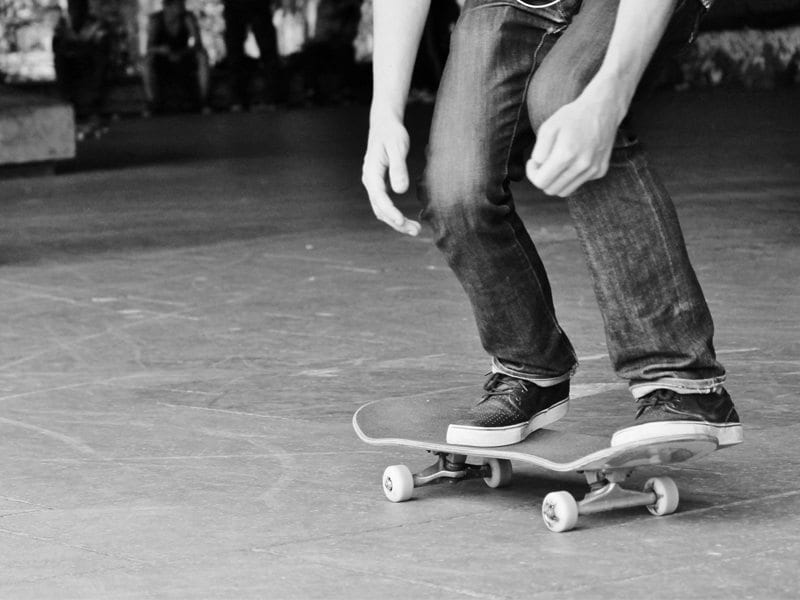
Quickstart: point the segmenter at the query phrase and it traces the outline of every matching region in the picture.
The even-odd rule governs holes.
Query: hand
[[[621,118],[619,104],[612,98],[608,100],[584,95],[576,100],[563,106],[540,126],[532,155],[526,166],[526,174],[533,185],[550,195],[567,197],[588,181],[601,178],[607,173],[611,153]]]
[[[387,173],[391,189],[396,193],[401,194],[407,191],[409,186],[409,178],[406,162],[410,142],[406,129],[398,119],[391,117],[380,119],[374,119],[369,132],[368,142],[362,169],[362,182],[368,194],[372,209],[376,217],[397,231],[412,236],[417,236],[421,229],[420,223],[408,219],[397,209],[389,196],[386,183]]]

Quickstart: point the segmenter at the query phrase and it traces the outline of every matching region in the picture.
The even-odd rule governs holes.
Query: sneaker
[[[550,387],[541,387],[531,382],[495,372],[489,378],[484,386],[486,393],[481,401],[468,412],[467,418],[449,425],[446,440],[451,444],[485,447],[504,446],[522,441],[535,430],[540,429],[567,415],[569,395],[569,379]]]
[[[706,435],[716,438],[720,448],[743,442],[743,434],[740,420],[729,395],[724,388],[720,387],[709,393],[680,394],[669,389],[658,389],[637,400],[639,406],[636,416],[636,422],[631,426],[619,430],[612,436],[611,445],[614,446],[678,435]]]

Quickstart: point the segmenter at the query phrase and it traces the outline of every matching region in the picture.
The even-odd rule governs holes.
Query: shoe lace
[[[502,373],[493,373],[489,378],[484,385],[485,394],[482,401],[486,401],[490,398],[497,396],[503,396],[515,391],[520,390],[527,392],[528,388],[523,380],[509,377]]]
[[[646,410],[663,405],[672,400],[674,396],[674,392],[664,389],[658,389],[643,397],[638,399],[637,401],[639,405],[636,415],[637,420]]]

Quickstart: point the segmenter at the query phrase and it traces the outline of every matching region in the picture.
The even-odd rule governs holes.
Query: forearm
[[[585,93],[606,95],[613,94],[621,120],[627,111],[640,80],[672,16],[677,0],[620,0],[614,28],[602,65],[586,89]]]
[[[189,34],[187,53],[201,52],[204,51],[203,43],[199,25],[196,19],[193,15],[189,15],[187,21],[187,27]]]
[[[424,27],[431,0],[374,0],[373,11],[373,86],[372,117],[389,114],[401,119],[404,112],[419,44]]]

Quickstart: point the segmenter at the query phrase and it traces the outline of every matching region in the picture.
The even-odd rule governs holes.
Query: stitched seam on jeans
[[[665,233],[660,219],[652,200],[648,204],[652,212],[656,217],[655,221],[657,226],[658,233],[665,248],[669,248],[667,237]],[[648,196],[650,195],[648,187],[642,178],[636,165],[631,157],[627,157],[626,161],[633,169],[636,179],[640,186],[644,195]],[[668,251],[666,255],[672,281],[673,288],[680,292],[673,262]]]
[[[509,7],[513,8],[512,0],[498,0],[497,2],[493,2],[485,4],[478,6],[474,6],[462,12],[462,14],[470,13],[474,11],[479,10],[486,8],[500,7],[502,6]]]
[[[521,102],[517,117],[508,148],[508,152],[505,163],[504,174],[504,181],[508,181],[508,173],[511,154],[517,134],[522,111],[526,106],[526,101],[530,84],[536,70],[538,54],[545,41],[550,34],[546,32],[543,36],[534,52],[532,66],[525,85]],[[535,276],[536,271],[530,261],[527,254],[521,246],[518,238],[517,233],[512,225],[506,221],[506,224],[511,228],[515,244],[518,250],[528,264],[530,271],[534,274],[534,278],[543,298],[544,292],[538,277]],[[547,313],[554,327],[562,336],[566,337],[556,318],[554,313],[547,306]],[[570,351],[572,355],[573,361],[577,366],[577,357],[573,349],[570,344]]]
[[[673,261],[670,256],[669,250],[667,250],[666,255],[669,266],[673,289],[676,290],[678,307],[680,307],[686,287],[678,285],[678,280]],[[648,187],[640,174],[639,170],[634,161],[630,156],[627,161],[633,169],[637,180],[642,189],[644,194],[648,195]],[[669,248],[667,237],[661,219],[656,218],[656,223],[659,235],[665,248]],[[652,201],[650,200],[649,205],[654,215],[659,216]]]
[[[536,70],[536,65],[538,58],[538,54],[549,34],[545,33],[542,37],[538,45],[534,51],[532,65],[525,84],[514,125],[509,142],[506,159],[504,165],[504,181],[508,181],[510,159],[512,151],[517,135],[522,113],[526,105],[526,101],[530,84]]]

